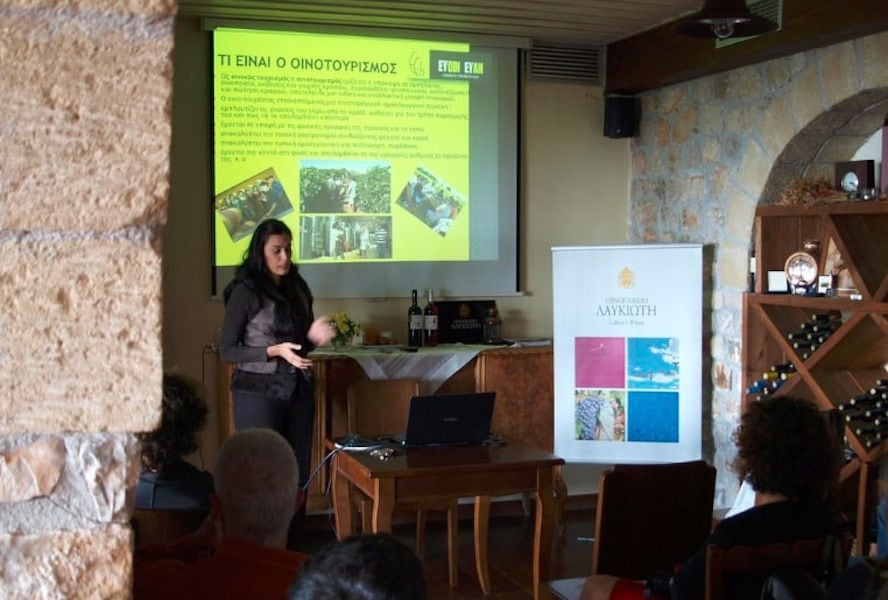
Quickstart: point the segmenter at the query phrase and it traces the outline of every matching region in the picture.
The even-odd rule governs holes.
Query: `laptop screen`
[[[411,399],[407,426],[402,443],[406,446],[471,444],[481,443],[489,437],[495,396],[494,392],[475,393],[422,396],[416,396]]]

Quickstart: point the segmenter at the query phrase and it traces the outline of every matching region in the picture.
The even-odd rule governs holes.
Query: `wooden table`
[[[547,576],[555,508],[553,484],[553,472],[564,463],[562,458],[508,438],[499,446],[481,445],[400,449],[390,458],[382,460],[365,451],[339,451],[332,457],[332,490],[337,539],[343,539],[354,532],[351,507],[353,485],[373,500],[372,527],[374,532],[391,532],[393,511],[398,503],[457,497],[475,497],[474,518],[474,540],[476,568],[481,588],[486,596],[491,590],[487,559],[488,528],[490,497],[531,492],[536,500],[535,523],[533,585],[535,598],[539,598],[540,584]]]
[[[441,394],[489,391],[497,392],[492,428],[495,433],[521,439],[536,447],[552,451],[554,447],[554,398],[553,349],[550,345],[539,347],[493,347],[478,354],[476,358],[456,373],[437,390]],[[321,354],[317,356],[312,353],[316,378],[315,399],[315,424],[310,468],[313,473],[327,455],[323,441],[346,435],[346,392],[348,385],[355,381],[369,378],[357,362],[344,353]],[[233,366],[220,361],[218,371],[219,444],[234,432],[233,407],[229,391],[230,380]],[[321,469],[310,485],[307,503],[308,511],[328,509],[328,470]],[[422,348],[417,355],[402,353],[406,357],[414,357],[426,352]]]

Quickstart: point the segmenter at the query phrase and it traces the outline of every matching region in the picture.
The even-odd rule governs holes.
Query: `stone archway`
[[[748,261],[756,206],[775,203],[786,185],[801,177],[833,177],[834,162],[847,160],[881,125],[888,108],[888,72],[882,59],[888,52],[888,31],[859,39],[694,80],[642,95],[642,121],[638,136],[631,141],[632,165],[629,207],[629,243],[691,242],[704,244],[705,279],[704,298],[703,456],[717,467],[716,506],[730,506],[739,483],[730,468],[735,452],[732,437],[741,409],[745,385],[742,373],[742,296],[748,286]]]
[[[888,113],[888,87],[863,91],[838,103],[814,119],[793,137],[776,160],[765,184],[760,201],[763,205],[774,204],[788,185],[801,177],[823,177],[832,182],[835,162],[850,160],[856,151],[871,138],[873,134],[881,129]]]

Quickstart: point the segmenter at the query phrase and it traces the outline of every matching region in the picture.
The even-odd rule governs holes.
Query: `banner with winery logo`
[[[604,463],[627,462],[670,462],[699,459],[701,455],[702,309],[702,246],[698,244],[577,247],[553,247],[553,296],[555,383],[555,452],[567,460]]]

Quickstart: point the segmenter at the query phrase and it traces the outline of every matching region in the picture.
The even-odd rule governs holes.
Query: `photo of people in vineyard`
[[[384,161],[304,160],[300,162],[300,206],[302,214],[382,214],[391,212],[391,165]]]
[[[301,236],[300,241],[300,262],[357,261],[371,259],[391,259],[391,217],[387,216],[372,217],[356,216],[305,216],[300,219]]]
[[[447,235],[454,222],[464,208],[465,200],[458,192],[423,166],[418,166],[402,190],[396,202],[400,206],[404,208],[430,228],[436,233],[443,237]]]
[[[269,168],[232,187],[217,195],[214,200],[214,210],[221,219],[232,241],[237,241],[252,234],[258,224],[265,219],[281,217],[292,211],[293,207],[281,183],[276,176],[274,169]]]

